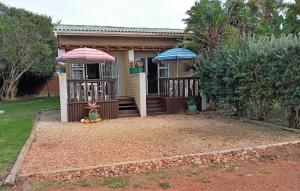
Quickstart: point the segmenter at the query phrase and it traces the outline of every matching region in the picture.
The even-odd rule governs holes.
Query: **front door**
[[[152,62],[152,58],[147,58],[147,68],[148,73],[147,77],[148,85],[148,94],[157,94],[158,92],[158,64]]]
[[[86,78],[89,79],[99,79],[99,64],[97,63],[95,64],[87,64],[86,67]]]

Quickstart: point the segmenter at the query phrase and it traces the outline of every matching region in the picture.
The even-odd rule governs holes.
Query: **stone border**
[[[77,178],[86,177],[100,177],[119,176],[129,174],[139,174],[149,172],[153,170],[157,170],[163,168],[169,168],[179,166],[186,166],[194,164],[198,164],[199,165],[203,164],[227,162],[237,160],[254,160],[261,157],[265,153],[273,149],[280,149],[286,146],[291,145],[300,144],[300,140],[296,141],[286,142],[249,147],[229,149],[196,154],[184,155],[169,157],[146,160],[139,161],[135,161],[105,165],[94,166],[83,168],[76,168],[50,171],[42,172],[31,173],[19,175],[20,180],[25,180],[29,178],[37,181],[42,180],[60,180],[71,181]]]
[[[43,111],[49,111],[47,110],[39,110],[36,115],[33,125],[31,133],[29,137],[23,146],[13,166],[6,177],[2,183],[3,186],[13,186],[15,183],[17,175],[23,163],[27,153],[34,139],[34,134],[39,120],[40,116]]]

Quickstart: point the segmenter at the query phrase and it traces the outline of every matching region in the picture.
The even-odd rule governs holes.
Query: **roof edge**
[[[154,37],[152,36],[159,37],[183,37],[185,33],[184,29],[159,28],[149,28],[127,27],[123,27],[105,26],[83,25],[70,25],[60,24],[60,25],[55,26],[53,30],[56,35],[88,35],[115,36],[145,36]]]

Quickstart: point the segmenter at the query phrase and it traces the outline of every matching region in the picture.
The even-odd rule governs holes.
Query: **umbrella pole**
[[[177,70],[177,79],[178,77],[178,58],[176,57]]]

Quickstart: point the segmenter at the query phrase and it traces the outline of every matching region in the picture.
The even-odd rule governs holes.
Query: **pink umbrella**
[[[112,56],[102,51],[96,49],[88,48],[84,47],[86,48],[78,48],[70,51],[56,58],[56,61],[62,62],[77,63],[82,63],[84,64],[101,62],[104,61],[115,62],[115,58]]]

